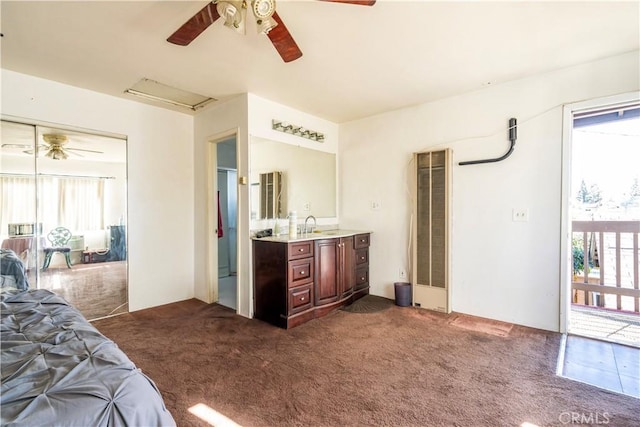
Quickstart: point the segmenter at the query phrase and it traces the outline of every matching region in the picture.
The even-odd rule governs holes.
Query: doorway
[[[563,179],[563,229],[567,229],[564,253],[568,255],[563,275],[565,279],[562,330],[571,334],[640,347],[640,250],[638,242],[640,231],[640,171],[637,160],[640,156],[640,104],[637,93],[626,96],[597,100],[565,107],[565,133]]]
[[[210,227],[213,233],[209,233],[209,281],[213,301],[237,311],[238,305],[237,261],[238,246],[237,227],[238,205],[237,145],[236,133],[211,141],[210,149],[209,180],[210,178],[209,193],[210,220],[215,219]]]

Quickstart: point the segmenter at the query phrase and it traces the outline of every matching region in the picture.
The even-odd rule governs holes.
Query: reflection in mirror
[[[282,205],[281,201],[282,197],[282,172],[259,173],[260,178],[259,180],[260,198],[259,205],[260,214],[259,219],[274,219],[282,217]]]
[[[0,231],[3,246],[18,249],[20,239],[28,251],[20,253],[24,258],[30,288],[45,288],[61,295],[77,308],[90,320],[127,311],[126,178],[126,140],[117,138],[46,127],[24,125],[2,121],[2,180],[3,194]],[[16,235],[16,224],[37,223],[31,233]],[[26,132],[15,132],[16,127],[32,127],[30,142],[26,137]]]
[[[265,216],[263,206],[265,202],[260,195],[267,192],[261,184],[261,174],[267,174],[276,171],[280,173],[281,179],[280,197],[276,198],[280,203],[280,218],[285,218],[289,211],[296,211],[299,217],[303,218],[309,215],[313,215],[318,218],[336,218],[336,158],[335,154],[260,138],[252,137],[250,147],[251,216],[253,229],[263,227],[257,221],[271,217]]]

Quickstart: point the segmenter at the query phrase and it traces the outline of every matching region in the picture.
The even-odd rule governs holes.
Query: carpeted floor
[[[408,307],[389,305],[383,309],[357,313],[340,310],[287,331],[256,320],[245,319],[218,304],[207,305],[195,299],[97,321],[93,325],[119,345],[137,365],[155,381],[179,426],[209,426],[187,409],[202,403],[243,426],[478,426],[567,425],[567,420],[606,421],[613,426],[640,426],[640,400],[555,376],[560,335],[512,325],[500,325],[470,316],[449,315]]]

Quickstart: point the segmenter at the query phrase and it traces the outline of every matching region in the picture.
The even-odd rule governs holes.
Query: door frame
[[[573,126],[573,118],[576,113],[607,108],[612,108],[638,102],[640,98],[640,90],[611,96],[596,98],[564,105],[563,110],[562,141],[561,204],[560,265],[560,311],[559,328],[561,333],[566,334],[569,328],[571,305],[572,262],[571,243],[571,229],[570,207],[571,193]]]
[[[205,275],[207,282],[207,303],[213,303],[219,301],[218,260],[218,245],[217,228],[218,224],[217,209],[217,190],[218,184],[217,173],[218,169],[217,154],[217,144],[234,136],[236,143],[236,157],[238,153],[239,128],[233,128],[228,130],[215,134],[207,138],[207,170],[206,197],[207,203],[206,228]],[[236,311],[238,314],[240,307],[240,292],[237,293]],[[239,261],[239,245],[236,245],[237,251],[237,258]],[[236,218],[236,223],[238,223],[239,218]],[[236,160],[236,169],[237,167],[238,160]]]

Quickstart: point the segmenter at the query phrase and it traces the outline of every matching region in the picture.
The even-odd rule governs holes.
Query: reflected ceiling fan
[[[267,35],[282,58],[287,63],[302,57],[302,53],[288,30],[275,10],[275,0],[215,0],[209,3],[170,36],[167,41],[178,45],[185,46],[189,44],[221,16],[225,21],[224,25],[241,33],[245,32],[246,10],[250,7],[256,22],[258,33]],[[318,0],[330,2],[370,6],[374,5],[377,0]]]
[[[72,154],[81,157],[85,157],[77,152],[83,152],[103,154],[103,152],[99,151],[75,148],[65,146],[69,141],[66,135],[50,133],[41,135],[45,144],[36,146],[36,153],[44,152],[44,156],[56,160],[65,160]],[[19,144],[3,144],[2,147],[30,148],[30,149],[22,151],[27,154],[34,154],[33,145]]]

